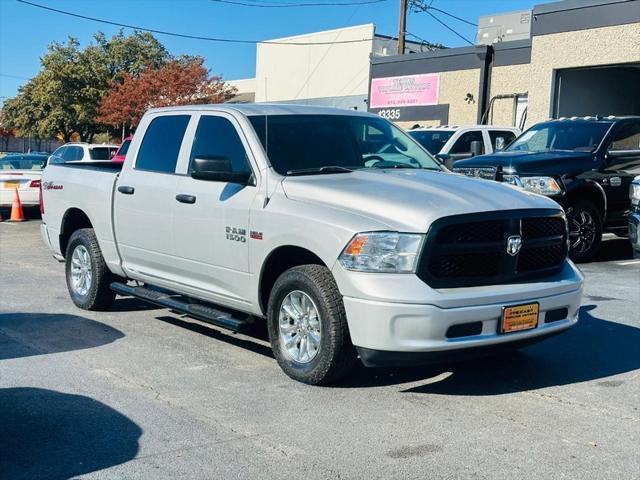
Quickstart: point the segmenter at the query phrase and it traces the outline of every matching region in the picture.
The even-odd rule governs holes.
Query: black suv
[[[453,171],[461,174],[511,183],[532,192],[548,196],[562,205],[566,212],[569,225],[570,255],[573,260],[579,262],[590,261],[599,249],[603,232],[611,232],[624,237],[627,233],[627,222],[630,205],[629,190],[633,178],[640,173],[640,117],[576,117],[538,123],[523,133],[502,151],[455,162]]]

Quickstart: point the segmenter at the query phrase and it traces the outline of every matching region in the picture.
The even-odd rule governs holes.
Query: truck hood
[[[303,202],[311,202],[354,213],[374,219],[394,230],[410,232],[426,232],[432,222],[438,218],[451,215],[511,209],[544,208],[560,208],[555,202],[545,197],[524,191],[512,186],[491,181],[465,177],[457,174],[419,170],[372,170],[366,169],[348,173],[298,177],[286,177],[282,184],[285,195],[290,199]]]
[[[594,154],[587,152],[557,151],[543,152],[515,152],[504,151],[457,161],[453,168],[466,167],[495,166],[513,169],[516,173],[527,174],[557,176],[565,174],[579,173],[592,168],[591,164],[594,160]]]

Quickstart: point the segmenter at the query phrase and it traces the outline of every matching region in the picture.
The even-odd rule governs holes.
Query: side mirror
[[[471,156],[474,156],[481,155],[483,146],[482,142],[477,140],[475,140],[470,143],[470,146]]]
[[[640,157],[640,149],[632,149],[628,150],[609,150],[606,152],[606,156],[607,160]]]
[[[503,137],[497,137],[495,140],[495,151],[500,151],[504,149],[505,143],[505,138]]]
[[[451,169],[455,160],[448,154],[436,154],[435,157],[449,169]]]
[[[232,165],[230,159],[226,157],[214,156],[209,157],[198,157],[194,158],[191,169],[191,177],[195,179],[213,181],[233,183],[245,185],[249,183],[251,172],[236,172],[232,171]]]

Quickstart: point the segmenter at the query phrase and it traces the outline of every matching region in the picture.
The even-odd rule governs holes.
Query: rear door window
[[[115,148],[111,147],[95,147],[90,149],[90,156],[92,160],[110,160],[114,153]]]
[[[151,121],[146,131],[136,159],[135,169],[166,173],[174,173],[176,166],[180,149],[185,132],[190,119],[190,115],[169,115],[157,117]]]
[[[499,148],[504,148],[510,144],[514,140],[516,136],[513,132],[509,131],[494,130],[490,130],[489,133],[491,144],[495,152]],[[502,145],[497,144],[500,143],[497,138],[502,138]]]

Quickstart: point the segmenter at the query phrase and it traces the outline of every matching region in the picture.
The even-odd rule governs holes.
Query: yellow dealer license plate
[[[538,323],[539,309],[539,305],[537,302],[528,304],[514,306],[504,307],[503,311],[501,329],[501,333],[507,333],[526,330],[536,328]]]
[[[3,185],[3,186],[5,189],[9,189],[20,188],[20,182],[18,181],[5,181]]]

